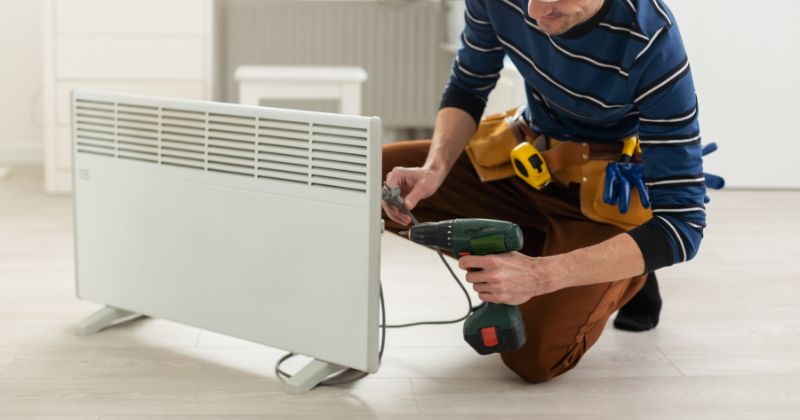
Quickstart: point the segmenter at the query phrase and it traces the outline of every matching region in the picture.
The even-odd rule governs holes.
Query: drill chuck
[[[452,252],[456,256],[463,254],[484,255],[509,252],[521,249],[523,242],[522,232],[516,224],[504,221],[485,219],[453,219],[439,222],[422,223],[415,225],[410,229],[409,237],[413,242],[423,245],[435,247]]]
[[[452,248],[452,232],[454,219],[440,222],[422,223],[412,226],[409,232],[409,239],[418,244],[440,248],[441,249],[448,250]]]

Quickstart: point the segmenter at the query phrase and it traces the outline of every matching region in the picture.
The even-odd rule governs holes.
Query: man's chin
[[[549,35],[560,35],[564,33],[569,29],[565,25],[559,24],[550,24],[543,22],[538,22],[539,28],[545,33]]]

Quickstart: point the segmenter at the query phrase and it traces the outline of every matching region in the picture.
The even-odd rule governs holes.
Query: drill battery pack
[[[466,342],[481,355],[520,350],[525,343],[527,339],[524,322],[517,306],[487,303],[475,312],[473,316],[467,319],[463,326],[463,335]]]

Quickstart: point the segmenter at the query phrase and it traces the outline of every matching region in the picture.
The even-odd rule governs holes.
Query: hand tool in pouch
[[[538,190],[542,189],[549,185],[551,181],[551,175],[543,156],[539,150],[534,145],[527,141],[523,141],[511,150],[511,158],[516,175]]]
[[[620,213],[625,214],[629,208],[632,189],[638,190],[641,203],[644,208],[650,208],[649,194],[644,179],[643,169],[641,164],[632,162],[634,154],[641,151],[638,138],[634,135],[624,140],[622,153],[618,161],[609,163],[606,168],[603,199],[606,204],[618,206]]]

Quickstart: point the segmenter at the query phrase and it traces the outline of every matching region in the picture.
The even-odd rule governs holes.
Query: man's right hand
[[[391,187],[400,186],[401,195],[404,199],[404,203],[407,210],[412,211],[420,201],[433,195],[441,185],[446,177],[446,173],[423,167],[405,168],[407,167],[395,167],[387,174],[385,182],[387,186]],[[401,211],[396,207],[385,202],[382,202],[382,208],[390,219],[404,226],[408,225],[411,221],[411,217]]]
[[[385,182],[388,187],[400,186],[401,194],[404,199],[406,210],[411,211],[422,200],[431,196],[438,190],[453,165],[462,152],[477,125],[471,116],[465,110],[449,107],[440,109],[437,115],[431,146],[425,162],[421,167],[395,167],[387,174]],[[411,224],[411,217],[393,206],[382,202],[382,207],[390,219],[404,226]]]

